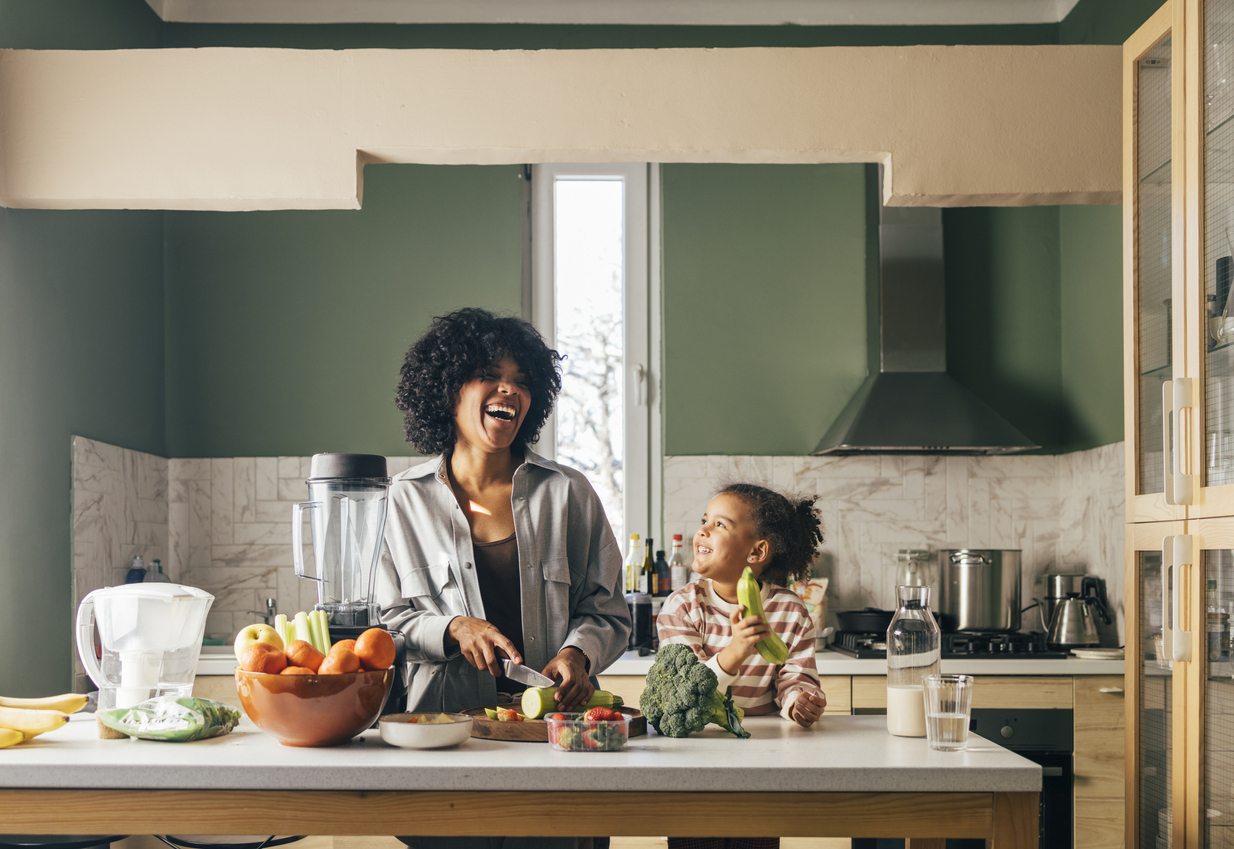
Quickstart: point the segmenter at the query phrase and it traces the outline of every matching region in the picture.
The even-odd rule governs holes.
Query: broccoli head
[[[718,692],[718,681],[714,672],[699,661],[693,650],[685,644],[672,644],[660,648],[646,679],[646,684],[639,701],[641,711],[658,733],[672,737],[684,737],[703,728],[713,722],[738,737],[746,738],[750,736],[740,724],[745,711],[733,704],[730,694]]]

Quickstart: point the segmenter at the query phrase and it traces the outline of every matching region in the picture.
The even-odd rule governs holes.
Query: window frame
[[[524,299],[524,316],[538,329],[550,346],[555,346],[556,296],[554,188],[557,180],[620,180],[624,183],[623,331],[624,373],[623,396],[623,494],[625,522],[623,536],[638,532],[644,539],[657,536],[662,519],[662,453],[660,381],[661,368],[660,229],[660,175],[657,163],[549,163],[531,166],[526,235],[529,242],[530,271]],[[542,429],[535,451],[556,460],[556,411]],[[642,403],[627,404],[627,400],[641,398]]]

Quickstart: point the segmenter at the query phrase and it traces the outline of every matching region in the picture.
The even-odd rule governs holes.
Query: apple
[[[234,642],[235,657],[240,658],[245,648],[256,642],[267,643],[282,652],[285,647],[282,639],[274,628],[263,623],[256,623],[248,626],[240,630]]]

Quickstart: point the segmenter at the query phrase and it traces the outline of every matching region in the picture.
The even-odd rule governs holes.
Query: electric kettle
[[[167,583],[136,583],[100,589],[88,594],[79,605],[76,621],[76,637],[78,652],[86,672],[99,688],[98,709],[127,708],[151,698],[164,696],[187,697],[191,694],[208,612],[215,596],[197,588]],[[96,649],[95,632],[97,626],[100,649]]]
[[[1103,623],[1108,625],[1112,621],[1104,600],[1104,593],[1099,579],[1091,576],[1083,576],[1079,593],[1068,592],[1066,597],[1056,600],[1047,635],[1047,644],[1050,649],[1064,651],[1074,648],[1097,647],[1100,643],[1096,620],[1100,618]]]

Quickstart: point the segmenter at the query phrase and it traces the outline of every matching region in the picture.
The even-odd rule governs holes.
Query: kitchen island
[[[0,834],[216,834],[261,833],[302,834],[698,835],[710,827],[729,836],[907,837],[916,846],[940,847],[945,837],[986,838],[994,849],[1036,848],[1041,767],[992,743],[973,737],[966,753],[929,751],[924,739],[891,737],[882,717],[826,716],[809,731],[772,716],[747,719],[750,740],[738,740],[715,726],[684,740],[651,735],[632,738],[624,751],[612,753],[561,753],[544,744],[471,739],[451,750],[405,750],[387,746],[374,730],[335,748],[285,748],[246,720],[230,735],[189,744],[97,739],[93,716],[80,715],[64,727],[0,754]]]

